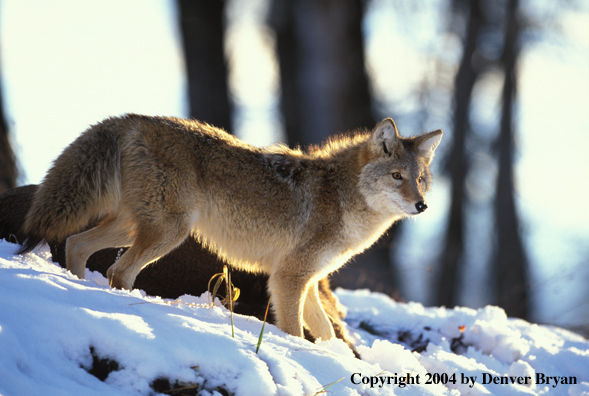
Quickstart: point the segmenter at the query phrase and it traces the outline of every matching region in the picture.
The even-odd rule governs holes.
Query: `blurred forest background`
[[[106,117],[131,112],[196,118],[221,127],[257,146],[282,141],[291,146],[317,144],[333,133],[372,127],[384,117],[393,117],[404,136],[441,128],[446,132],[434,164],[435,185],[425,215],[394,225],[378,243],[332,277],[333,286],[368,288],[408,301],[448,307],[499,305],[511,316],[560,325],[587,334],[589,330],[589,213],[585,205],[589,200],[585,177],[589,176],[589,52],[589,2],[581,0],[544,1],[540,0],[227,0],[57,1],[0,0],[1,113],[0,128],[0,192],[20,184],[39,183],[54,158],[86,127]]]

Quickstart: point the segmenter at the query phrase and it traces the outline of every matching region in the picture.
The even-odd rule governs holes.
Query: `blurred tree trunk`
[[[17,174],[16,159],[10,143],[8,128],[4,116],[4,110],[2,94],[0,89],[0,194],[9,189],[16,187]]]
[[[281,81],[281,104],[289,146],[298,145],[318,144],[331,135],[358,128],[372,128],[376,123],[371,110],[371,99],[368,79],[365,68],[362,23],[364,12],[364,0],[273,0],[270,16],[270,24],[275,31]],[[332,275],[332,285],[350,288],[368,287],[392,295],[394,291],[395,280],[390,259],[390,248],[397,227],[393,227],[374,246]]]
[[[455,7],[469,7],[468,19],[464,42],[463,54],[455,80],[454,89],[454,127],[452,137],[452,147],[446,165],[451,181],[451,206],[445,236],[445,246],[442,254],[440,274],[438,278],[436,304],[452,307],[457,304],[459,274],[461,270],[460,262],[464,246],[464,216],[463,209],[467,200],[465,193],[465,183],[468,166],[465,145],[466,137],[470,130],[469,113],[473,88],[480,72],[478,63],[477,44],[479,34],[485,22],[483,16],[481,8],[482,0],[474,0],[468,2],[460,1],[456,2]]]
[[[514,196],[513,164],[514,142],[513,117],[514,102],[516,95],[516,71],[517,61],[520,51],[520,34],[521,28],[518,16],[518,0],[509,0],[507,11],[507,22],[502,60],[504,68],[504,82],[502,94],[502,109],[499,140],[499,162],[495,203],[495,217],[497,237],[497,246],[493,266],[498,292],[498,305],[504,308],[508,316],[527,317],[529,312],[529,303],[527,290],[528,280],[528,262],[519,231],[520,229]]]
[[[275,0],[272,4],[270,23],[276,33],[282,92],[282,108],[289,145],[299,144],[303,145],[321,143],[326,137],[336,133],[362,127],[372,128],[375,124],[371,109],[371,101],[367,75],[365,70],[362,22],[364,11],[364,2],[360,0]]]
[[[224,52],[224,15],[225,1],[221,0],[178,0],[178,6],[188,82],[190,117],[203,121],[231,132],[231,109],[229,97],[227,78],[228,70]]]

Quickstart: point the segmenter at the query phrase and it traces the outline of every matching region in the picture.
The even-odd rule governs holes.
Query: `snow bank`
[[[284,333],[272,325],[266,325],[263,343],[258,355],[255,350],[262,323],[254,317],[234,315],[235,338],[231,336],[229,312],[222,307],[205,308],[194,305],[207,303],[207,296],[183,296],[181,304],[172,304],[157,297],[150,297],[138,290],[130,292],[110,289],[101,274],[87,273],[87,280],[80,280],[50,261],[50,253],[44,249],[22,256],[12,255],[17,246],[1,241],[0,246],[0,396],[50,395],[154,395],[153,381],[159,379],[197,386],[201,395],[209,395],[220,389],[235,395],[314,395],[336,381],[327,391],[335,395],[520,395],[589,395],[589,343],[583,338],[564,330],[535,325],[507,318],[502,310],[491,306],[480,310],[425,308],[419,304],[399,304],[382,295],[365,291],[337,291],[339,298],[348,309],[348,324],[357,341],[363,361],[357,359],[341,340],[312,343]],[[118,363],[103,382],[89,372],[97,358]],[[510,378],[516,378],[516,384],[483,384],[485,378]],[[549,384],[534,384],[538,373],[551,378]],[[527,384],[517,384],[517,377],[535,380]],[[560,382],[573,378],[578,384],[566,385]],[[411,352],[409,348],[417,348],[421,353]],[[554,377],[560,377],[555,388]]]
[[[589,343],[583,337],[562,329],[536,325],[517,319],[509,319],[501,308],[489,306],[478,310],[466,308],[457,308],[450,310],[442,308],[424,308],[421,304],[411,303],[405,304],[397,303],[383,295],[366,291],[349,291],[338,289],[336,293],[343,304],[348,307],[347,323],[361,333],[359,350],[363,358],[378,364],[385,370],[399,366],[399,356],[405,351],[399,351],[395,354],[372,352],[382,338],[395,340],[409,347],[427,343],[427,349],[421,353],[418,366],[431,375],[438,374],[450,377],[455,374],[456,383],[446,382],[447,388],[456,390],[465,395],[574,395],[581,394],[589,396]]]

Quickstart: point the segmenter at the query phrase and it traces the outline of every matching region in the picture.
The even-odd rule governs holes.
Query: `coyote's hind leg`
[[[83,280],[85,276],[85,268],[87,259],[95,252],[99,250],[111,247],[118,247],[129,246],[133,241],[131,225],[120,215],[109,215],[97,226],[84,232],[69,237],[66,241],[66,263],[67,269]]]
[[[182,243],[190,233],[190,225],[187,220],[188,216],[178,215],[164,223],[152,224],[154,223],[138,225],[136,230],[136,234],[132,245],[121,257],[117,262],[108,269],[107,274],[111,287],[122,288],[131,290],[135,280],[140,271],[148,264],[158,259],[166,254]]]

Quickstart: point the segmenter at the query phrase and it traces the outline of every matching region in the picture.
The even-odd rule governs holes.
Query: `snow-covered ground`
[[[231,336],[230,312],[222,307],[206,308],[195,304],[207,304],[207,295],[182,297],[180,303],[171,303],[135,290],[131,292],[110,289],[99,273],[87,273],[87,280],[79,280],[52,262],[47,248],[22,256],[13,255],[17,246],[0,240],[0,396],[55,395],[154,395],[157,381],[191,387],[188,392],[201,395],[315,395],[322,391],[335,395],[589,395],[589,341],[565,330],[507,318],[503,310],[492,306],[477,310],[467,309],[425,308],[421,305],[396,303],[384,295],[362,291],[337,290],[338,299],[348,308],[347,322],[363,360],[355,359],[350,349],[341,340],[313,343],[286,334],[271,325],[266,325],[262,345],[257,355],[255,351],[262,323],[254,317],[234,315],[235,338]],[[89,373],[99,361],[114,368],[103,381]],[[410,383],[405,385],[408,373]]]

